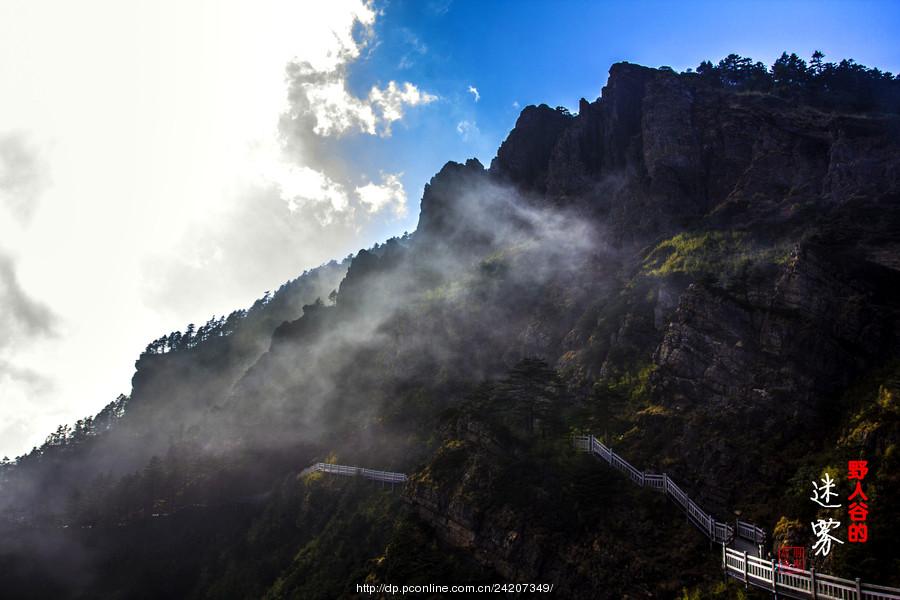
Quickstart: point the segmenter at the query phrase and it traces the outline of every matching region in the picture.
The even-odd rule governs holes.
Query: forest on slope
[[[305,273],[246,310],[153,340],[137,362],[132,390],[95,416],[51,433],[45,445],[0,466],[0,568],[12,597],[329,598],[354,595],[357,583],[485,582],[514,579],[552,583],[568,597],[674,596],[686,588],[727,596],[738,592],[721,585],[716,554],[670,505],[570,449],[570,433],[591,430],[639,467],[670,473],[704,508],[729,521],[735,510],[770,531],[770,545],[810,542],[809,481],[856,458],[868,459],[873,476],[870,543],[840,546],[816,570],[898,586],[900,520],[890,508],[900,501],[900,328],[900,79],[876,69],[785,54],[770,68],[735,55],[686,73],[615,63],[600,99],[580,102],[578,115],[543,105],[526,107],[488,169],[476,160],[447,164],[424,189],[418,231]],[[401,491],[300,473],[309,463],[326,460],[409,473],[412,480]]]

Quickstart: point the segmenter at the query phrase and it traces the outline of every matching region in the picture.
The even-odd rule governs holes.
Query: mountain
[[[73,429],[61,428],[44,445],[0,469],[0,561],[9,597],[333,598],[354,596],[362,583],[550,582],[564,597],[734,596],[739,589],[721,584],[720,558],[672,505],[571,448],[571,433],[590,430],[636,466],[668,474],[705,508],[727,522],[739,515],[769,530],[768,551],[785,542],[810,545],[815,512],[808,484],[826,470],[840,473],[849,459],[869,460],[872,504],[869,543],[844,545],[815,564],[817,571],[899,586],[900,554],[891,542],[900,532],[895,503],[900,501],[900,337],[900,80],[849,62],[802,69],[786,55],[769,72],[733,55],[715,66],[705,62],[695,74],[616,63],[599,100],[580,102],[578,115],[544,105],[526,107],[488,169],[477,160],[446,164],[424,188],[418,231],[306,273],[245,311],[157,339],[137,361],[132,393]],[[304,470],[322,460],[410,474],[399,490]]]

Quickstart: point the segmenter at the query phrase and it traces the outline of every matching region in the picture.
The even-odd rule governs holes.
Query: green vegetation
[[[720,582],[697,586],[690,589],[683,588],[678,600],[692,600],[721,599],[744,600],[748,597],[747,592],[743,589],[742,585],[735,581],[726,582],[718,581]]]
[[[900,502],[900,458],[897,451],[900,434],[900,414],[894,400],[900,387],[900,365],[892,363],[865,374],[836,401],[831,422],[823,426],[813,448],[799,443],[795,450],[786,451],[785,456],[794,456],[795,470],[782,491],[782,497],[771,502],[780,512],[773,534],[773,544],[810,545],[812,537],[809,524],[819,512],[816,505],[809,500],[812,481],[816,481],[827,471],[834,477],[843,507],[837,511],[838,515],[828,514],[843,522],[837,534],[838,538],[846,541],[848,484],[846,473],[848,460],[867,460],[870,471],[865,483],[865,493],[869,496],[870,513],[867,521],[871,536],[866,544],[843,544],[824,561],[819,558],[814,563],[817,569],[846,576],[859,576],[865,581],[875,581],[888,585],[900,584],[896,577],[900,570],[900,559],[885,562],[885,557],[896,556],[891,547],[900,532],[900,514],[891,508]]]
[[[321,524],[317,531],[300,520],[298,529],[309,541],[302,545],[287,568],[275,581],[264,597],[269,600],[282,599],[327,599],[355,596],[356,584],[366,581],[370,561],[378,556],[389,540],[399,506],[398,494],[378,489],[378,484],[369,481],[349,479],[312,484],[327,486],[329,493],[323,502],[301,508],[301,515],[307,512],[310,526],[318,520]],[[320,515],[312,514],[312,510],[321,511]],[[314,532],[315,536],[310,539],[309,534]]]
[[[703,274],[715,274],[719,277],[737,274],[750,263],[775,259],[775,249],[756,249],[746,234],[730,231],[707,231],[696,233],[680,233],[659,243],[649,254],[643,265],[643,272],[648,275],[658,277],[676,274],[694,275]]]
[[[432,529],[413,514],[405,512],[399,516],[383,554],[370,562],[371,572],[368,578],[368,582],[402,582],[407,585],[424,585],[437,582],[464,582],[468,584],[485,584],[495,580],[490,570],[481,566],[465,553],[442,544],[436,540]]]
[[[566,572],[565,587],[556,592],[562,596],[587,597],[603,589],[603,597],[620,597],[633,592],[635,577],[654,582],[654,592],[674,597],[684,585],[695,585],[718,572],[717,557],[708,551],[704,538],[673,516],[673,507],[660,495],[635,487],[619,474],[587,456],[575,452],[565,435],[529,435],[526,427],[507,413],[502,382],[480,392],[478,401],[455,413],[446,429],[467,432],[466,439],[450,438],[425,471],[430,477],[413,482],[428,488],[418,493],[442,503],[467,506],[459,524],[478,538],[481,552],[490,560],[502,564],[508,557],[534,557],[540,548],[543,572]],[[534,385],[518,395],[529,396],[553,380],[533,374],[531,380]],[[554,401],[557,413],[569,414],[564,395]],[[520,558],[520,569],[536,568],[525,558]],[[496,410],[485,410],[490,402],[499,404]],[[432,527],[443,528],[439,519]]]
[[[763,63],[735,54],[730,54],[715,65],[709,61],[702,62],[696,69],[696,73],[706,84],[732,90],[772,93],[789,99],[835,110],[900,112],[900,76],[856,63],[853,59],[844,59],[837,63],[826,62],[824,53],[816,50],[808,63],[795,54],[784,52],[768,70]]]
[[[662,276],[677,273],[693,274],[720,271],[724,260],[733,260],[733,255],[741,246],[744,236],[733,232],[705,232],[700,234],[681,233],[660,243],[653,249],[644,263],[644,272],[652,276]]]
[[[900,566],[893,542],[900,533],[900,409],[900,366],[871,367],[884,357],[857,351],[858,340],[897,321],[873,316],[893,301],[867,288],[894,282],[889,269],[852,255],[853,274],[808,288],[827,297],[826,311],[795,300],[778,306],[774,291],[788,256],[790,234],[799,239],[815,230],[780,232],[775,243],[749,224],[747,232],[709,229],[679,232],[636,258],[625,249],[564,254],[526,231],[526,242],[452,249],[438,261],[426,238],[396,241],[358,254],[349,270],[335,263],[266,295],[248,309],[154,339],[140,359],[132,397],[121,396],[94,418],[59,428],[28,456],[0,462],[0,486],[18,501],[0,520],[15,552],[31,543],[30,531],[40,529],[69,556],[88,556],[99,568],[72,568],[86,578],[81,597],[348,598],[362,582],[416,583],[497,581],[499,573],[540,574],[569,587],[558,595],[697,597],[743,597],[742,589],[720,583],[717,555],[664,496],[636,488],[612,469],[572,450],[567,432],[584,429],[602,437],[637,467],[672,473],[700,503],[716,499],[719,519],[738,508],[746,519],[774,527],[775,540],[809,541],[809,482],[857,457],[871,460],[872,540],[866,547],[845,547],[825,564],[826,570],[892,585]],[[832,65],[785,55],[771,69],[732,54],[716,66],[705,62],[693,81],[753,95],[773,94],[834,109],[886,106],[897,80],[849,62]],[[412,474],[403,492],[356,479],[295,474],[312,461],[339,461]],[[9,585],[13,596],[56,568],[56,556],[22,567],[16,554],[0,556],[0,573],[25,574]],[[826,277],[833,264],[824,260],[799,276]],[[874,245],[842,231],[841,248]],[[848,102],[839,95],[858,84],[859,97]],[[769,95],[759,105],[787,106]]]

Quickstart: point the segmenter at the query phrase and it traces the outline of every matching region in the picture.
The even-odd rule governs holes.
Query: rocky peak
[[[606,134],[603,141],[603,151],[607,168],[622,167],[635,158],[634,152],[639,144],[639,139],[642,133],[642,122],[647,83],[662,78],[675,77],[666,72],[624,62],[611,65],[607,85],[602,89],[601,97],[595,104],[602,114]]]
[[[416,236],[423,238],[443,237],[457,229],[459,223],[462,218],[460,201],[466,190],[473,188],[486,179],[487,173],[480,161],[472,157],[463,164],[452,161],[447,162],[425,187],[421,203],[419,222]]]
[[[564,109],[553,109],[545,104],[528,106],[521,112],[515,126],[501,146],[491,164],[490,173],[502,180],[507,180],[525,189],[543,191],[546,186],[546,177],[551,153],[559,137],[575,118]]]
[[[645,243],[648,239],[685,227],[708,226],[788,230],[796,225],[808,226],[811,217],[830,211],[855,195],[865,194],[865,202],[883,204],[883,197],[897,193],[898,118],[892,115],[827,113],[816,107],[792,103],[770,93],[740,93],[708,84],[698,76],[618,62],[611,67],[608,82],[596,102],[580,101],[577,117],[545,106],[527,108],[501,146],[490,173],[523,189],[545,193],[547,202],[558,204],[580,203],[607,215],[615,237]]]

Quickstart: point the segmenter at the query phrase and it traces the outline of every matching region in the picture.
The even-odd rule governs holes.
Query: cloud
[[[475,102],[479,101],[481,96],[477,88],[469,84],[468,88],[468,92],[472,94],[473,94]]]
[[[379,181],[349,188],[317,171],[301,166],[282,164],[283,173],[261,178],[241,191],[242,201],[223,213],[211,216],[203,228],[195,231],[172,248],[179,259],[173,262],[168,254],[148,259],[141,267],[144,277],[144,292],[150,305],[178,314],[195,313],[198,306],[207,307],[207,313],[224,313],[241,305],[232,299],[245,295],[245,303],[261,295],[262,291],[295,276],[304,268],[316,265],[347,255],[349,245],[359,239],[361,230],[383,214],[388,213],[396,217],[405,216],[407,209],[407,196],[398,174],[382,174]]]
[[[22,288],[18,280],[13,259],[0,253],[0,347],[0,429],[0,455],[24,450],[34,435],[34,415],[49,409],[45,400],[47,393],[52,391],[54,387],[51,379],[32,369],[15,364],[12,359],[38,340],[55,336],[57,319],[54,313],[43,304],[30,297]]]
[[[415,64],[414,55],[424,56],[428,51],[428,47],[419,37],[407,28],[403,27],[400,31],[404,43],[410,50],[405,52],[401,58],[398,65],[398,69],[403,70],[411,68]]]
[[[53,335],[55,331],[56,317],[49,308],[42,303],[31,298],[22,288],[17,278],[13,261],[10,257],[0,254],[0,309],[0,350],[4,350],[20,340]]]
[[[346,59],[327,69],[318,69],[308,62],[292,62],[287,69],[290,108],[282,123],[283,131],[301,138],[309,131],[319,136],[339,136],[350,133],[391,136],[391,124],[403,117],[405,108],[428,104],[436,100],[437,96],[420,90],[410,82],[398,83],[391,80],[384,89],[374,85],[365,98],[356,97],[348,90],[347,69],[350,60],[360,54],[357,46],[355,52],[345,52]]]
[[[311,116],[314,123],[312,130],[316,135],[323,136],[339,135],[355,130],[374,135],[378,120],[371,104],[353,96],[349,92],[343,74],[337,72],[325,73],[317,72],[307,62],[290,67],[289,75],[293,89],[292,94],[293,108],[289,118],[294,122],[304,114]]]
[[[46,167],[36,147],[28,140],[26,135],[20,132],[8,132],[0,135],[0,205],[4,205],[23,225],[29,221],[37,205],[38,200],[48,183]]]
[[[285,203],[290,213],[304,212],[316,220],[322,227],[332,223],[338,215],[353,212],[345,187],[321,172],[308,167],[284,162],[275,162],[261,183],[269,182],[275,185],[279,191],[279,196]]]
[[[473,137],[479,135],[480,131],[475,122],[471,122],[467,120],[463,120],[457,124],[456,130],[463,140],[464,141],[469,141]]]
[[[452,0],[432,0],[428,3],[428,7],[431,12],[436,15],[441,16],[447,13],[450,9],[452,5]]]
[[[193,315],[193,319],[204,319],[213,313],[223,314],[251,302],[265,291],[299,274],[302,270],[347,255],[347,242],[356,238],[363,221],[353,200],[343,187],[312,172],[297,169],[298,194],[286,202],[284,198],[289,193],[275,183],[251,185],[241,191],[242,200],[220,214],[212,215],[204,227],[181,240],[172,248],[177,260],[168,253],[148,258],[140,267],[143,275],[142,288],[148,305],[174,315]],[[313,193],[319,184],[325,186],[324,196]],[[175,324],[183,328],[186,321]],[[345,194],[348,204],[343,207]]]
[[[382,63],[367,59],[378,46],[375,24],[380,14],[369,1],[337,0],[315,6],[290,0],[256,3],[187,3],[163,0],[145,5],[105,0],[83,3],[31,0],[27,11],[7,10],[0,22],[0,254],[9,251],[0,271],[0,358],[20,370],[0,388],[0,404],[9,407],[0,424],[23,414],[30,430],[28,447],[44,438],[49,427],[93,413],[130,386],[135,355],[149,340],[186,323],[248,305],[262,293],[310,268],[380,239],[402,209],[405,196],[399,176],[381,176],[377,161],[362,170],[356,160],[416,111],[435,104],[434,92],[409,76],[392,81],[371,70]],[[39,397],[26,385],[22,368],[50,376],[58,385]],[[357,89],[347,82],[351,68],[378,83]],[[411,38],[404,51],[425,52],[425,44]],[[17,446],[0,431],[0,446]]]
[[[369,102],[380,109],[381,119],[385,125],[383,133],[390,136],[390,127],[392,123],[402,118],[404,113],[404,106],[415,106],[428,104],[436,100],[437,96],[421,91],[413,84],[405,82],[401,88],[392,80],[384,90],[373,87],[369,94]]]
[[[406,216],[407,208],[407,197],[398,174],[382,174],[382,185],[372,183],[356,188],[356,192],[362,205],[371,213],[376,213],[386,208],[392,207],[394,214],[398,217]]]
[[[368,181],[346,157],[355,136],[391,136],[391,126],[402,120],[409,109],[429,104],[438,99],[411,82],[390,81],[384,86],[372,86],[364,97],[352,94],[347,79],[349,67],[362,56],[364,48],[377,42],[373,36],[374,13],[350,14],[334,37],[336,46],[327,54],[332,60],[292,60],[286,65],[287,107],[278,120],[278,138],[259,143],[251,152],[249,176],[237,192],[233,206],[223,208],[175,244],[174,262],[169,253],[148,259],[143,265],[148,275],[143,286],[153,305],[177,312],[190,311],[192,306],[220,306],[210,312],[232,309],[222,301],[253,290],[248,300],[306,268],[346,254],[364,231],[383,216],[403,217],[407,210],[407,196],[399,174],[381,174],[380,181]],[[425,45],[418,42],[417,51],[426,52]]]
[[[34,430],[35,420],[40,419],[43,425],[49,426],[53,421],[54,408],[47,401],[47,395],[55,390],[55,385],[51,379],[31,369],[19,366],[5,359],[0,356],[0,397],[3,401],[0,405],[0,457],[14,455],[29,448],[31,444],[37,443]],[[48,417],[47,423],[42,422]]]
[[[34,391],[42,393],[53,387],[53,383],[42,375],[30,369],[20,367],[4,359],[0,358],[0,384],[5,380],[16,380],[23,383]]]
[[[514,101],[511,106],[515,109],[519,109],[520,108],[520,104],[518,101]]]

